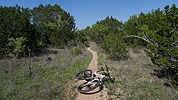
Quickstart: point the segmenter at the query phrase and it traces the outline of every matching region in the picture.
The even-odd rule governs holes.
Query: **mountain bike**
[[[103,67],[101,67],[101,70],[97,71],[94,73],[92,73],[92,70],[85,70],[80,72],[76,74],[76,78],[81,80],[85,80],[87,81],[82,84],[77,88],[78,92],[82,93],[86,93],[93,90],[99,86],[101,81],[102,81],[102,79],[106,77],[107,76],[108,76],[110,81],[113,83],[113,80],[112,80],[109,72],[108,69],[107,65],[105,65],[106,69],[107,74],[106,72],[105,75],[98,74],[100,73],[98,72],[104,71]]]

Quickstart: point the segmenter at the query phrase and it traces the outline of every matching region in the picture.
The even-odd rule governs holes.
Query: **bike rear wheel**
[[[86,71],[82,71],[76,74],[76,78],[82,80],[86,79],[90,79],[90,78],[92,75],[92,70],[84,70]]]
[[[99,81],[97,80],[92,81],[94,82],[89,81],[91,82],[86,82],[80,85],[77,90],[79,91],[77,92],[84,93],[88,92],[92,90],[93,90],[99,86]]]

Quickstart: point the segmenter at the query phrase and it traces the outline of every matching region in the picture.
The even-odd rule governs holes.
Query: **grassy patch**
[[[51,51],[55,51],[55,53],[50,53],[43,55],[37,57],[29,58],[18,59],[14,61],[6,59],[0,60],[0,99],[56,99],[60,100],[67,99],[74,99],[77,94],[75,91],[75,86],[71,85],[74,81],[76,73],[85,69],[86,69],[88,64],[91,59],[91,55],[88,51],[84,50],[82,54],[74,55],[72,55],[68,49],[56,49]],[[30,72],[29,68],[30,66],[31,70]]]
[[[142,51],[138,52],[129,52],[127,53],[131,56],[130,57],[128,60],[122,61],[117,61],[109,60],[105,54],[101,52],[98,52],[98,57],[99,57],[98,61],[98,65],[100,66],[104,66],[104,64],[107,64],[111,73],[112,78],[116,79],[115,80],[114,84],[109,82],[110,81],[105,81],[104,84],[105,88],[107,88],[107,91],[108,97],[110,100],[115,99],[128,100],[132,99],[133,100],[137,99],[142,100],[168,100],[177,100],[178,91],[173,87],[171,86],[167,86],[164,84],[170,81],[165,78],[159,78],[155,75],[152,73],[155,73],[154,70],[156,67],[149,62],[151,62],[148,57],[146,57],[145,53]]]

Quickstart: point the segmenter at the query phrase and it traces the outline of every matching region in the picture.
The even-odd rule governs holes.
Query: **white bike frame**
[[[106,76],[104,75],[98,74],[99,71],[97,71],[91,75],[95,76],[95,75],[99,77],[94,77],[94,79],[88,82],[87,85],[90,84],[90,83],[96,81],[94,80],[98,81],[102,81],[102,79]],[[91,87],[97,84],[98,83],[96,83],[91,86]]]

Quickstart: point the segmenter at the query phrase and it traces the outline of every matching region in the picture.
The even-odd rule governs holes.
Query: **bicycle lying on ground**
[[[100,84],[100,83],[104,77],[108,76],[110,81],[113,83],[113,79],[112,81],[109,71],[108,70],[107,64],[106,66],[105,64],[106,70],[107,73],[104,75],[99,74],[99,72],[104,71],[103,67],[101,67],[101,70],[97,71],[96,72],[92,74],[92,70],[85,70],[80,72],[76,74],[76,78],[80,79],[81,80],[85,80],[88,81],[82,84],[77,88],[78,92],[82,93],[86,93],[93,90],[99,86]]]

